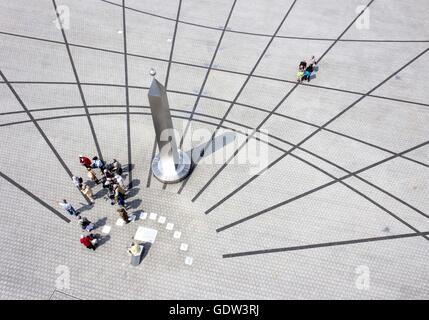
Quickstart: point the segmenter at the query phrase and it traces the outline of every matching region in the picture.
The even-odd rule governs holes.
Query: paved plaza
[[[429,4],[426,0],[73,0],[0,0],[0,207],[0,299],[429,299]],[[195,164],[191,175],[181,183],[163,184],[152,175],[151,162],[157,151],[148,98],[152,67],[156,72],[156,79],[166,87],[173,120],[182,149],[193,156],[215,141]],[[97,200],[91,207],[73,184],[70,175],[88,177],[79,162],[79,154],[122,162],[126,184],[131,184],[127,201],[134,221],[124,225],[100,185],[93,187]],[[57,204],[65,198],[85,217],[96,223],[96,232],[104,238],[96,251],[88,250],[78,242],[82,232],[77,221]],[[136,233],[138,238],[153,237],[140,265],[132,267],[127,249]],[[319,61],[310,82],[296,83],[298,63],[314,55]]]

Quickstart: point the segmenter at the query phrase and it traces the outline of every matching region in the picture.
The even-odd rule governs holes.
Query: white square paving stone
[[[116,225],[122,227],[125,223],[125,221],[123,219],[119,218],[118,220],[117,218]]]
[[[180,246],[180,250],[183,251],[187,251],[188,249],[188,244],[184,243],[183,242]]]
[[[101,231],[103,234],[109,234],[111,230],[111,226],[106,225],[104,226],[103,227]]]
[[[158,220],[158,223],[163,224],[166,222],[166,217],[162,216],[160,216]]]
[[[174,226],[174,224],[172,223],[167,223],[166,228],[166,229],[170,231],[173,230]]]
[[[149,242],[153,244],[155,241],[158,231],[155,229],[153,229],[139,226],[135,234],[134,239],[143,242]]]
[[[188,265],[192,265],[193,261],[193,258],[188,256],[185,258],[185,264]]]
[[[174,238],[179,239],[181,236],[181,232],[179,231],[175,231],[173,235]]]
[[[140,219],[145,220],[147,219],[148,213],[146,212],[141,212],[140,215]]]
[[[155,213],[150,213],[149,218],[151,220],[156,220],[157,216],[157,214]]]

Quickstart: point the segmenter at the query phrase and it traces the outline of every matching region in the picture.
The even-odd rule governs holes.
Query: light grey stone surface
[[[428,52],[412,61],[429,46],[428,20],[429,4],[425,1],[375,0],[369,9],[370,27],[362,30],[351,24],[362,1],[306,0],[289,1],[237,0],[221,44],[217,45],[234,1],[183,0],[174,38],[179,0],[125,0],[126,30],[123,25],[122,0],[54,0],[70,9],[70,28],[64,30],[76,71],[75,75],[61,31],[56,28],[53,1],[0,1],[0,70],[9,83],[0,78],[0,215],[0,299],[429,299],[429,237],[417,232],[429,232],[428,143],[398,158],[393,155],[429,141]],[[156,78],[163,84],[168,80],[168,94],[174,125],[181,133],[189,125],[182,148],[185,152],[204,147],[218,126],[215,141],[226,135],[231,138],[226,145],[205,154],[185,183],[165,186],[150,174],[155,136],[146,92],[151,80],[150,67],[157,70]],[[118,159],[123,165],[126,184],[132,175],[133,188],[129,192],[130,214],[141,217],[128,225],[116,225],[119,217],[100,186],[94,186],[96,204],[89,207],[68,176],[67,169],[86,180],[86,172],[77,160],[80,153],[92,157],[97,154],[92,128],[105,160]],[[81,232],[76,220],[57,205],[65,197],[81,214],[97,224],[96,233],[102,234],[103,226],[111,229],[94,253],[78,243]],[[224,166],[242,144],[249,147],[255,138],[245,141],[250,127],[268,130],[257,138],[269,136],[267,149],[252,160],[266,161],[261,170],[287,152],[292,152],[257,177],[254,162],[238,162],[249,150],[244,148]],[[156,239],[139,267],[130,266],[127,248],[139,226],[158,230]],[[311,82],[296,86],[295,75],[300,60],[325,54]],[[34,124],[8,85],[13,89],[34,118]],[[53,214],[49,206],[70,220],[70,224]],[[149,218],[151,212],[165,218],[164,223]],[[127,41],[127,73],[125,69],[124,35]],[[364,288],[359,285],[363,275],[370,280]],[[64,162],[65,169],[50,148],[50,144]],[[80,81],[86,108],[76,81]],[[186,252],[180,249],[182,243],[188,244]],[[277,27],[278,35],[268,44]],[[193,258],[191,265],[185,263],[187,257]],[[209,70],[217,46],[216,59]],[[254,76],[246,76],[255,67]],[[132,173],[127,170],[131,159]]]

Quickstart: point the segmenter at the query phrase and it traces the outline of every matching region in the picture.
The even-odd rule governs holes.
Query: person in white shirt
[[[63,202],[60,202],[59,205],[71,215],[75,215],[78,216],[79,214],[79,212],[74,209],[73,206],[64,199],[63,198]]]

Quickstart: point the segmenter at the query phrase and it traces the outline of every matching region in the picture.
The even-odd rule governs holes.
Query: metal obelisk
[[[159,154],[155,156],[152,162],[152,171],[155,177],[162,182],[167,183],[174,183],[182,180],[191,172],[191,161],[188,155],[181,150],[177,148],[172,120],[166,91],[163,85],[157,81],[154,76],[148,95],[152,117],[158,146],[159,150]],[[155,76],[155,71],[151,69],[151,75]]]

